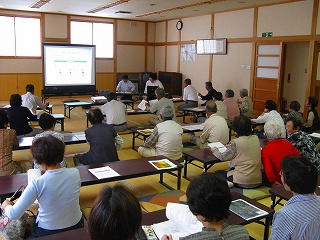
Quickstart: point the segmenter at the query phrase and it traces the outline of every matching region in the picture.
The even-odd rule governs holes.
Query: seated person
[[[227,112],[228,118],[232,123],[235,117],[240,115],[240,112],[237,101],[233,98],[234,96],[234,91],[230,89],[227,89],[225,93],[225,100],[223,101],[227,108]]]
[[[102,113],[106,116],[106,120],[107,124],[114,126],[116,132],[120,132],[128,129],[128,126],[126,120],[126,107],[123,103],[116,100],[117,98],[115,93],[111,92],[107,94],[107,98],[108,102],[104,104],[101,108]]]
[[[240,109],[241,116],[242,115],[246,116],[250,118],[251,118],[253,109],[253,104],[251,99],[248,95],[248,90],[246,89],[241,89],[240,92],[240,96],[242,99],[242,101],[240,102],[238,102]]]
[[[289,117],[291,118],[287,118],[286,125],[286,129],[288,136],[287,135],[287,140],[291,142],[296,149],[300,152],[300,155],[304,156],[310,160],[314,165],[317,169],[319,175],[320,173],[320,155],[319,151],[311,137],[305,132],[301,131],[302,127],[302,122],[297,119],[293,117]]]
[[[308,99],[307,106],[309,109],[307,116],[306,122],[303,124],[303,128],[302,130],[306,132],[312,132],[320,129],[320,122],[317,110],[314,108],[316,108],[318,104],[318,100],[316,97],[312,96],[311,95]]]
[[[265,123],[269,121],[274,121],[278,123],[281,127],[281,136],[282,138],[286,138],[286,133],[283,119],[276,109],[277,109],[277,104],[272,100],[267,100],[265,104],[265,108],[263,112],[258,118],[254,120],[257,123]],[[259,138],[263,138],[265,137],[261,135],[261,132],[258,132],[258,133]],[[283,124],[283,128],[282,126]]]
[[[301,106],[300,106],[299,102],[295,101],[292,101],[290,104],[289,108],[289,112],[286,118],[287,119],[291,117],[294,117],[300,121],[303,122],[302,116],[299,112]],[[285,121],[287,121],[286,119]]]
[[[15,130],[11,129],[7,129],[9,121],[8,118],[7,112],[4,110],[0,110],[0,176],[3,176],[15,174],[21,172],[21,169],[20,164],[12,160],[12,152],[14,149],[18,149],[18,142]]]
[[[234,119],[233,125],[233,129],[238,137],[238,138],[231,140],[230,144],[226,145],[227,150],[222,153],[215,147],[211,148],[211,150],[216,157],[222,161],[226,161],[231,160],[230,165],[231,169],[227,171],[218,171],[220,175],[221,175],[229,181],[234,183],[235,187],[248,188],[253,188],[257,187],[262,183],[261,162],[261,158],[260,141],[256,135],[251,135],[251,122],[249,118],[245,116],[240,115]]]
[[[190,183],[186,191],[187,203],[191,212],[192,212],[203,225],[202,231],[185,237],[179,238],[180,240],[195,239],[225,239],[223,240],[249,239],[249,234],[244,226],[236,225],[229,225],[226,220],[230,216],[229,209],[232,199],[230,191],[227,184],[226,180],[220,178],[213,173],[204,173]],[[171,235],[165,235],[160,239],[163,240],[172,239]]]
[[[320,220],[320,196],[317,196],[314,192],[317,187],[318,175],[317,170],[309,160],[302,156],[298,157],[290,156],[292,157],[285,157],[281,163],[281,178],[285,189],[294,195],[284,204],[283,208],[275,212],[272,224],[272,232],[269,240],[284,239],[290,239],[294,240],[307,239],[319,239]]]
[[[106,124],[102,123],[104,118],[100,108],[94,108],[89,111],[88,115],[88,119],[92,126],[92,127],[85,130],[86,139],[90,146],[90,150],[83,154],[78,154],[74,156],[74,163],[76,166],[80,164],[88,165],[108,162],[119,161],[117,152],[115,144],[115,138],[118,136],[113,126]]]
[[[165,89],[164,88],[161,82],[162,81],[157,80],[157,75],[155,73],[151,73],[149,76],[149,80],[146,83],[144,93],[147,94],[147,100],[151,100],[155,99],[155,98],[154,94],[148,94],[148,86],[157,86],[159,88]]]
[[[217,91],[212,87],[212,82],[206,82],[205,85],[205,89],[208,91],[206,95],[203,95],[199,92],[198,91],[198,95],[201,99],[202,100],[212,100],[214,95]],[[206,101],[205,103],[201,104],[201,106],[205,106],[206,105]]]
[[[48,135],[51,135],[55,137],[63,142],[64,140],[63,136],[61,133],[54,131],[54,129],[56,122],[54,118],[54,117],[49,114],[45,113],[42,113],[40,116],[39,120],[39,124],[43,131],[44,132],[37,134],[33,139],[33,143],[37,139],[41,137],[44,137]],[[42,171],[40,164],[39,166],[34,158],[33,168],[36,169],[40,168]],[[66,167],[66,163],[64,158],[63,161],[60,163],[61,167]]]
[[[221,116],[222,117],[227,121],[229,121],[228,118],[227,112],[227,108],[225,104],[222,100],[222,93],[220,92],[216,92],[213,97],[213,101],[214,101],[217,107],[217,115]]]
[[[105,239],[116,240],[120,239],[125,240],[135,239],[134,237],[141,225],[142,218],[142,214],[139,202],[133,193],[123,186],[118,184],[113,187],[107,186],[103,187],[95,201],[89,215],[88,222],[88,231],[92,240],[101,240]]]
[[[301,154],[299,152],[288,140],[281,138],[281,126],[276,122],[268,121],[264,126],[265,136],[268,142],[264,148],[263,146],[261,153],[265,176],[269,186],[271,185],[274,186],[282,185],[280,174],[279,174],[281,169],[280,165],[282,160],[285,156],[289,156],[293,155],[298,156]]]
[[[119,92],[133,92],[135,89],[135,87],[133,83],[129,80],[128,81],[128,76],[129,75],[125,74],[123,75],[121,80],[118,84],[116,88],[116,91]],[[131,100],[132,100],[132,95],[121,95],[121,100],[126,100],[124,99]]]
[[[15,130],[18,138],[23,137],[29,137],[34,136],[39,133],[43,131],[42,130],[37,128],[31,128],[29,124],[29,121],[37,121],[37,115],[33,115],[30,110],[26,107],[22,107],[21,105],[22,101],[21,96],[18,94],[12,94],[10,98],[10,103],[11,107],[7,109],[9,119],[10,123],[10,128]]]
[[[26,87],[26,94],[25,94],[21,96],[22,100],[22,106],[26,107],[35,115],[38,107],[42,109],[47,109],[45,108],[49,105],[49,101],[45,104],[42,103],[39,97],[35,96],[34,93],[34,85],[30,84],[29,83]]]
[[[155,102],[151,105],[148,103],[146,104],[147,110],[148,111],[157,115],[156,117],[150,117],[148,120],[149,123],[154,126],[161,122],[160,115],[160,110],[165,106],[170,106],[173,110],[173,120],[176,121],[176,119],[174,105],[173,101],[165,97],[165,90],[162,88],[157,88],[155,92],[157,101]]]
[[[178,160],[182,158],[182,137],[183,131],[181,125],[172,120],[173,116],[173,108],[170,106],[164,106],[160,111],[160,118],[162,122],[157,124],[153,130],[152,134],[146,140],[138,149],[139,154],[145,157],[163,155],[174,160]]]
[[[215,103],[211,100],[209,100],[206,104],[206,114],[208,118],[205,120],[204,124],[203,131],[200,137],[195,136],[194,133],[189,133],[189,141],[195,144],[200,148],[202,149],[207,147],[208,143],[215,142],[220,142],[223,144],[227,144],[229,140],[229,131],[227,123],[225,119],[217,114],[217,107]]]
[[[27,186],[18,200],[15,204],[7,200],[3,201],[1,208],[11,220],[19,219],[32,204],[37,200],[39,204],[38,214],[35,220],[33,228],[33,237],[36,238],[83,227],[84,223],[80,209],[79,203],[79,199],[81,183],[80,175],[78,169],[74,168],[61,168],[60,163],[63,159],[65,146],[63,142],[52,136],[49,135],[38,139],[32,144],[31,151],[33,157],[37,162],[46,171],[42,176],[32,180]]]
[[[185,79],[184,84],[185,87],[183,91],[183,96],[182,98],[185,103],[179,106],[178,105],[178,110],[181,111],[182,111],[186,108],[198,107],[198,97],[196,89],[191,85],[191,80],[189,79]]]

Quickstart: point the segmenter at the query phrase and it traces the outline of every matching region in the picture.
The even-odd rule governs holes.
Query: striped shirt
[[[272,231],[271,235],[270,240],[284,240],[288,239],[297,240],[308,240],[306,239],[319,240],[320,238],[320,196],[313,194],[298,194],[289,199],[282,209],[279,210],[275,213],[273,222]]]
[[[183,240],[234,240],[242,240],[249,239],[249,236],[247,231],[244,226],[236,225],[229,225],[228,223],[224,223],[222,226],[222,231],[218,232],[215,228],[211,228],[203,227],[201,232],[196,233],[185,237],[181,237],[178,239]]]

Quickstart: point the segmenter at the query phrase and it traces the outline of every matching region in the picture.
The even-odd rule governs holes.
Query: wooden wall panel
[[[260,100],[265,101],[270,99],[274,101],[276,100],[276,97],[277,93],[273,91],[263,90],[261,90],[255,89],[255,100]]]
[[[25,88],[27,84],[33,84],[35,88],[35,95],[40,97],[41,95],[41,90],[43,89],[43,85],[42,74],[17,74],[18,84],[18,93],[21,95],[26,93]]]
[[[255,85],[257,89],[276,89],[277,87],[277,79],[263,78],[256,78],[256,82],[255,84],[257,85]]]
[[[114,74],[112,73],[97,73],[96,76],[96,86],[97,90],[104,90],[109,89],[111,91],[115,91],[116,86],[115,85],[114,78]]]
[[[1,91],[0,98],[1,101],[8,101],[8,105],[11,94],[17,93],[17,75],[15,74],[1,74],[0,77],[0,87]]]

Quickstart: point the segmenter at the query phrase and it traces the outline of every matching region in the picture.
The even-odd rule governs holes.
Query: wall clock
[[[183,25],[182,21],[177,21],[176,26],[177,30],[181,30],[183,27]]]

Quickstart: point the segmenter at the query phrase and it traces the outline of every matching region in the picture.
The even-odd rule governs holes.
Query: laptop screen
[[[159,87],[157,86],[148,86],[147,89],[147,94],[155,94],[155,90]]]

